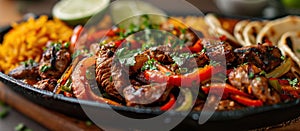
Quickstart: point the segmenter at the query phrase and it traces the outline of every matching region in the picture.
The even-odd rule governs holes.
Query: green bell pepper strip
[[[280,83],[278,79],[274,78],[270,78],[268,81],[268,82],[274,89],[280,93],[283,93],[283,91]]]
[[[179,107],[174,110],[179,111],[185,111],[189,110],[192,106],[193,104],[193,100],[192,100],[193,98],[191,90],[188,88],[181,88],[179,89],[183,92],[184,96],[184,101]]]
[[[282,61],[282,64],[269,73],[267,74],[266,75],[267,78],[276,78],[280,77],[285,74],[291,69],[292,65],[292,60],[291,58],[287,58],[283,63]]]

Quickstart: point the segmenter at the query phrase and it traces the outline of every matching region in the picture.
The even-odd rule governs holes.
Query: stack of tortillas
[[[227,31],[223,29],[218,20],[217,16],[208,13],[205,17],[206,21],[213,33],[225,35],[229,39],[233,39],[230,41],[235,41],[242,46],[255,45],[253,44],[263,43],[267,41],[272,43],[273,45],[278,46],[284,55],[288,55],[290,57],[300,66],[300,16],[288,16],[281,18],[269,21],[265,20],[260,21],[244,20],[239,21],[235,26],[233,34],[231,34]]]

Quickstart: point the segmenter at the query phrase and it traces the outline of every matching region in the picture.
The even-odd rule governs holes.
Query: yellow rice
[[[72,29],[59,20],[57,19],[52,20],[48,20],[48,16],[42,16],[37,19],[31,18],[25,22],[18,24],[16,23],[12,24],[13,29],[8,32],[4,37],[4,41],[0,46],[0,71],[7,73],[13,69],[20,64],[20,62],[32,59],[38,62],[41,58],[43,52],[43,48],[44,48],[48,41],[52,41],[57,42],[57,41],[64,42],[69,41],[72,34]]]

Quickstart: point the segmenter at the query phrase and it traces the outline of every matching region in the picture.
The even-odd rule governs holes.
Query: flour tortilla
[[[215,15],[211,14],[207,14],[204,18],[206,23],[207,23],[210,28],[210,32],[216,37],[220,37],[221,35],[225,35],[228,40],[232,42],[234,42],[230,44],[236,44],[233,46],[241,46],[241,45],[234,36],[227,31],[222,27],[221,23]]]
[[[277,43],[280,38],[285,32],[292,31],[296,31],[300,30],[300,17],[298,16],[288,16],[268,22],[262,29],[259,33],[256,40],[256,43],[264,43],[266,39],[270,41],[270,42],[275,45],[279,44]]]
[[[252,21],[248,23],[243,31],[243,34],[242,32],[244,39],[246,47],[248,45],[253,45],[257,44],[256,40],[257,36],[262,29],[266,23],[267,22],[259,21]]]
[[[235,25],[234,30],[234,36],[241,45],[246,46],[245,39],[244,35],[243,37],[243,32],[246,26],[250,21],[248,20],[244,20],[240,21]]]
[[[289,32],[284,33],[281,37],[278,43],[278,46],[284,55],[286,55],[292,58],[297,64],[300,67],[300,49],[300,29],[299,31]],[[289,44],[290,41],[291,47],[287,44]]]

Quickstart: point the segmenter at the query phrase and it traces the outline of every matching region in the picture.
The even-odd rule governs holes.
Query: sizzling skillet
[[[200,125],[198,123],[199,112],[192,111],[176,129],[183,129],[187,127],[193,129],[248,129],[252,129],[270,126],[282,123],[298,117],[300,114],[297,109],[299,108],[299,100],[295,100],[295,101],[284,103],[267,106],[259,107],[250,107],[244,108],[240,110],[228,111],[216,111],[206,124]],[[112,119],[110,116],[105,115],[110,109],[107,105],[101,104],[95,102],[82,100],[78,100],[74,98],[70,98],[55,94],[51,92],[40,90],[28,85],[21,82],[2,73],[0,73],[0,77],[2,82],[21,95],[30,100],[36,103],[51,109],[82,119],[87,119],[87,115],[83,111],[81,107],[83,106],[89,109],[93,112],[103,114],[103,119],[107,120],[108,122],[107,124],[114,124],[109,122]],[[158,110],[154,109],[155,110],[144,108],[146,109],[141,109],[129,107],[117,107],[111,106],[111,108],[122,114],[136,118],[147,118],[155,116],[161,114],[162,112]],[[181,117],[180,113],[173,113],[166,114],[172,117]],[[2,31],[0,36],[4,35],[11,27],[6,27],[8,28]]]

